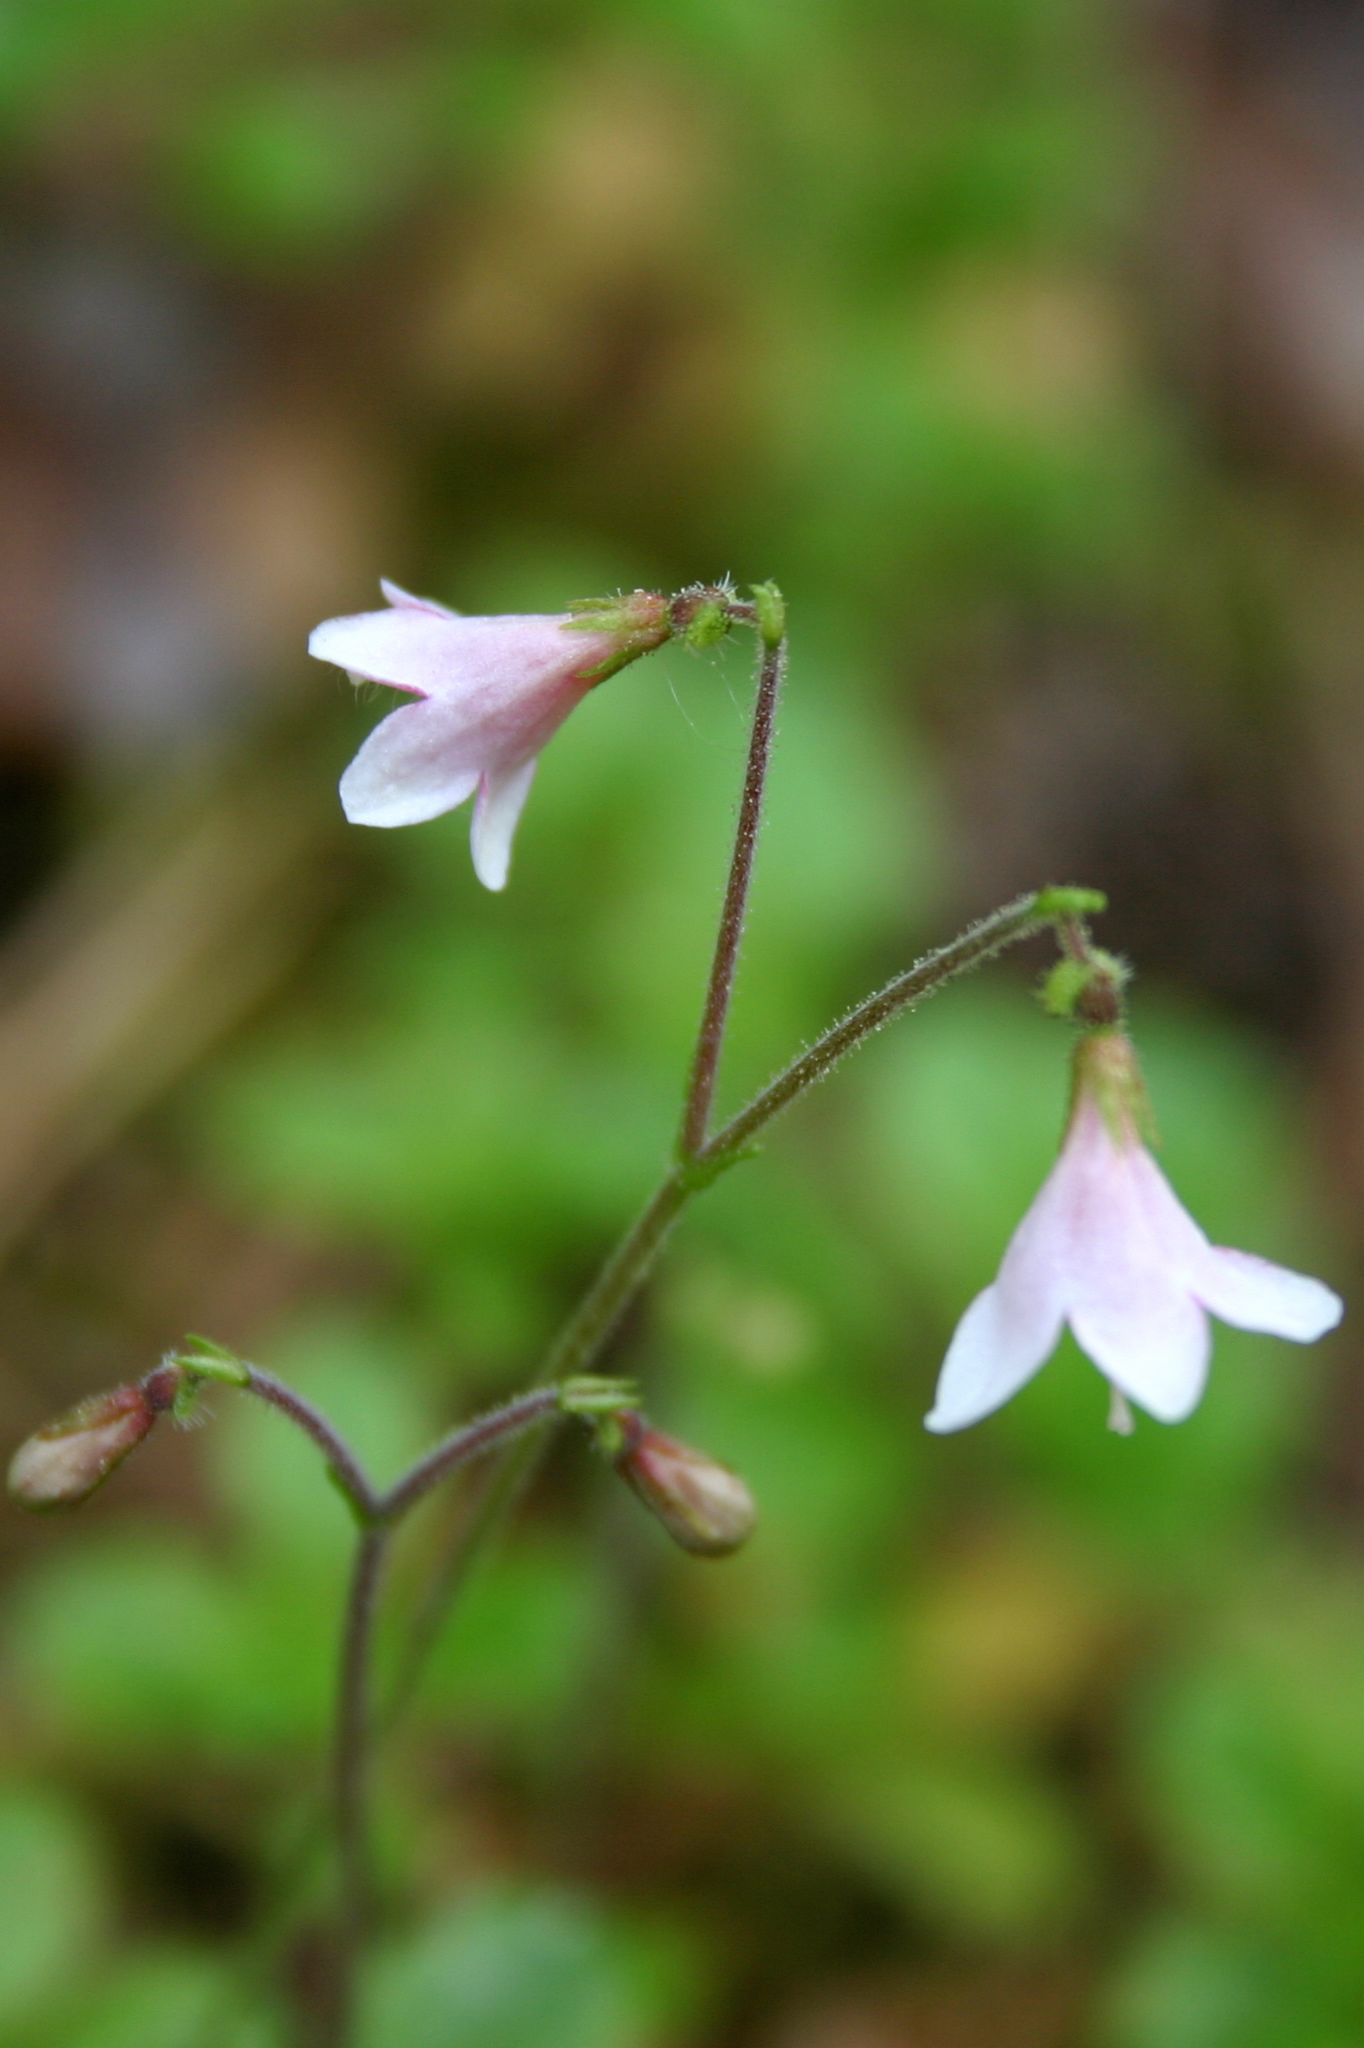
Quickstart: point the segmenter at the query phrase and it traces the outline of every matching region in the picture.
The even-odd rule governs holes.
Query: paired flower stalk
[[[588,1426],[599,1449],[682,1549],[701,1556],[725,1556],[745,1542],[757,1519],[753,1499],[738,1476],[701,1452],[656,1430],[635,1406],[632,1383],[585,1374],[538,1389],[450,1433],[385,1492],[373,1486],[355,1454],[319,1412],[274,1377],[203,1338],[189,1338],[186,1351],[169,1353],[142,1381],[89,1397],[27,1439],[11,1460],[7,1486],[16,1503],[38,1513],[82,1505],[148,1435],[160,1416],[169,1413],[182,1425],[191,1421],[204,1382],[224,1384],[252,1393],[290,1417],[322,1450],[333,1479],[362,1527],[379,1528],[398,1523],[447,1475],[549,1419],[575,1416]]]
[[[968,1307],[951,1342],[927,1428],[952,1432],[991,1414],[1034,1376],[1068,1325],[1110,1384],[1112,1426],[1131,1429],[1130,1400],[1164,1422],[1183,1420],[1201,1398],[1209,1360],[1208,1315],[1306,1343],[1338,1321],[1342,1304],[1322,1283],[1209,1242],[1181,1207],[1144,1145],[1148,1121],[1136,1056],[1122,1029],[1124,968],[1092,944],[1085,919],[1106,906],[1096,891],[1054,887],[1019,898],[897,976],[831,1027],[726,1124],[712,1128],[712,1108],[743,928],[786,650],[784,602],[770,583],[741,601],[727,584],[695,586],[672,597],[640,590],[550,616],[464,617],[384,582],[385,610],[329,620],[311,635],[312,655],[417,699],[385,717],[341,778],[341,802],[350,821],[384,828],[424,822],[475,798],[471,837],[475,873],[490,890],[505,886],[516,827],[545,744],[588,690],[672,637],[704,649],[738,625],[755,629],[760,656],[754,716],[731,866],[672,1166],[553,1345],[540,1377],[526,1394],[450,1433],[390,1489],[380,1492],[330,1423],[283,1382],[198,1338],[138,1383],[88,1400],[29,1439],[10,1464],[10,1493],[25,1508],[76,1506],[145,1438],[163,1412],[184,1420],[205,1380],[229,1383],[271,1404],[317,1444],[358,1525],[342,1652],[333,1791],[343,1893],[334,2043],[347,2039],[354,1965],[369,1913],[365,1776],[375,1725],[370,1668],[375,1613],[390,1533],[431,1489],[468,1462],[514,1444],[466,1541],[485,1541],[531,1467],[528,1445],[542,1423],[576,1414],[634,1493],[687,1552],[726,1556],[750,1535],[756,1511],[744,1482],[711,1458],[658,1432],[638,1411],[629,1383],[600,1378],[596,1365],[688,1200],[746,1157],[766,1126],[883,1024],[1014,943],[1050,928],[1063,951],[1045,992],[1049,1009],[1078,1028],[1071,1109],[1058,1160],[1006,1251],[997,1279]],[[413,1675],[467,1556],[447,1557],[406,1667]]]

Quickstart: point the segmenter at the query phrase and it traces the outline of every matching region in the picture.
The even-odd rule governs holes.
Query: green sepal
[[[775,648],[784,639],[786,630],[786,612],[784,596],[774,581],[750,586],[757,614],[759,627],[765,646]]]
[[[685,645],[694,651],[703,651],[717,644],[726,637],[732,626],[732,620],[727,599],[717,596],[700,603],[690,617],[681,635]]]
[[[1039,997],[1043,1007],[1050,1016],[1067,1020],[1073,1018],[1077,1002],[1092,979],[1093,971],[1089,963],[1064,957],[1056,963],[1044,979],[1039,991]]]
[[[593,667],[580,672],[583,680],[596,685],[612,676],[635,659],[659,646],[674,633],[667,599],[657,592],[636,591],[625,595],[574,601],[567,607],[570,615],[562,630],[613,634],[619,643],[616,649]]]
[[[175,1394],[170,1410],[173,1422],[182,1427],[188,1427],[194,1420],[197,1412],[200,1390],[200,1381],[191,1374],[187,1376]]]
[[[198,1333],[191,1332],[186,1334],[185,1349],[169,1354],[169,1362],[179,1365],[195,1376],[241,1387],[250,1384],[250,1368],[237,1354],[213,1340]]]
[[[1073,1058],[1072,1111],[1081,1094],[1086,1091],[1097,1104],[1116,1145],[1122,1145],[1132,1134],[1154,1148],[1160,1141],[1136,1050],[1124,1030],[1118,1027],[1102,1026],[1084,1031],[1077,1041]]]
[[[1032,914],[1043,919],[1082,918],[1103,913],[1107,909],[1108,899],[1102,891],[1072,886],[1052,886],[1039,891],[1033,901]]]
[[[557,1389],[559,1405],[563,1412],[589,1418],[609,1416],[636,1403],[638,1395],[635,1383],[627,1379],[601,1377],[593,1375],[577,1375],[563,1381]]]
[[[626,1434],[617,1411],[594,1419],[592,1448],[605,1459],[615,1461],[626,1448]]]
[[[1060,1019],[1079,1021],[1090,1027],[1108,1028],[1122,1021],[1123,995],[1133,973],[1127,962],[1106,950],[1091,947],[1084,960],[1067,956],[1058,961],[1046,977],[1040,991],[1042,1004],[1049,1014]]]

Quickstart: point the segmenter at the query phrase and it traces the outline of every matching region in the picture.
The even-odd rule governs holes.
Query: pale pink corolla
[[[308,652],[361,678],[413,693],[420,701],[391,713],[369,734],[339,783],[343,810],[351,823],[390,828],[424,822],[459,806],[478,791],[470,836],[475,872],[488,889],[500,890],[506,882],[514,833],[534,776],[538,753],[595,682],[669,636],[666,599],[641,591],[586,615],[463,616],[383,581],[388,610],[331,619],[312,631]]]
[[[999,1408],[1028,1382],[1052,1353],[1067,1322],[1079,1344],[1111,1384],[1113,1426],[1130,1429],[1126,1398],[1165,1423],[1186,1419],[1204,1392],[1210,1352],[1209,1312],[1233,1326],[1311,1343],[1337,1324],[1344,1305],[1325,1284],[1244,1252],[1213,1246],[1186,1212],[1139,1137],[1137,1103],[1140,1085],[1130,1044],[1117,1031],[1083,1039],[1077,1051],[1074,1101],[1060,1156],[1006,1250],[997,1278],[966,1309],[949,1348],[926,1427],[941,1434],[968,1426]]]

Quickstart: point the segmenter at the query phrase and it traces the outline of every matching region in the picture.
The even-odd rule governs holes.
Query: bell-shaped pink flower
[[[506,883],[513,835],[532,782],[539,751],[588,690],[627,661],[661,643],[671,632],[667,599],[642,591],[574,614],[466,617],[382,582],[389,609],[328,620],[312,631],[308,652],[361,678],[413,693],[420,701],[393,712],[367,737],[339,784],[343,808],[350,822],[387,828],[424,822],[458,806],[477,790],[471,837],[475,873],[488,888],[499,891]]]
[[[1111,1384],[1113,1427],[1128,1429],[1127,1398],[1163,1422],[1186,1419],[1204,1392],[1210,1352],[1209,1312],[1234,1326],[1310,1343],[1337,1324],[1344,1305],[1325,1284],[1243,1252],[1212,1246],[1179,1202],[1139,1136],[1143,1096],[1133,1049],[1116,1030],[1090,1033],[1077,1046],[1073,1104],[1059,1158],[1006,1250],[998,1276],[962,1315],[942,1369],[927,1427],[940,1434],[966,1427],[993,1412],[1021,1389],[1051,1355],[1067,1322],[1079,1344]]]

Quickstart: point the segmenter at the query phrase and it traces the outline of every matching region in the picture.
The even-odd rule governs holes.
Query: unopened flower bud
[[[745,1542],[755,1526],[756,1510],[752,1495],[738,1475],[700,1451],[654,1429],[638,1411],[622,1411],[612,1418],[622,1441],[614,1460],[617,1470],[680,1546],[694,1555],[716,1557],[727,1555]]]
[[[74,1506],[86,1499],[151,1430],[161,1404],[142,1386],[124,1386],[87,1399],[28,1438],[17,1450],[9,1466],[8,1487],[12,1498],[21,1506],[37,1512]]]

